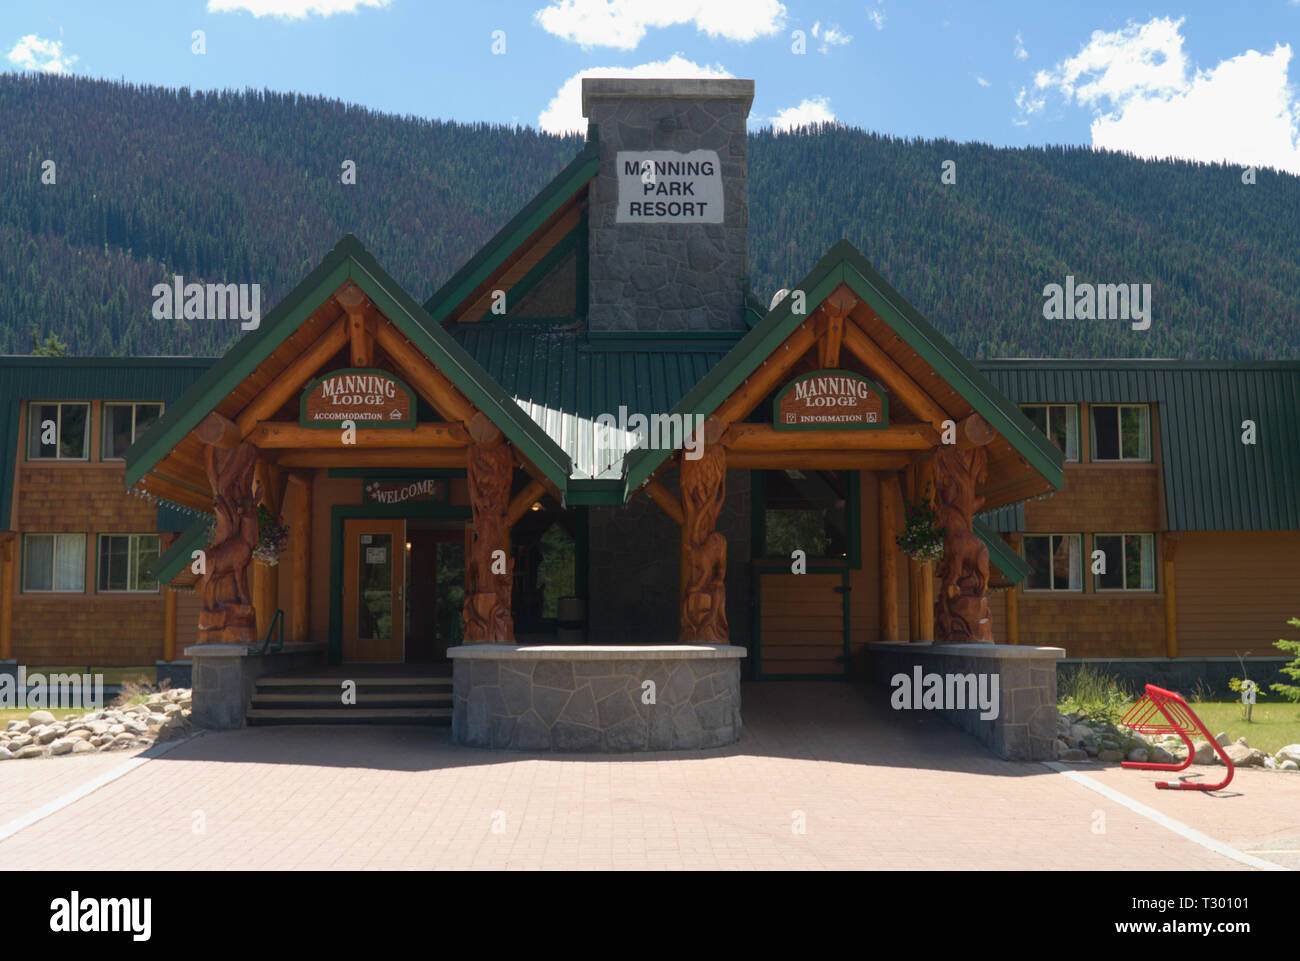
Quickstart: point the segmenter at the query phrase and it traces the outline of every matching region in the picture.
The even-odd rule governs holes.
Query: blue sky
[[[1247,4],[1212,2],[905,2],[901,0],[560,0],[453,2],[432,0],[0,0],[0,69],[63,71],[84,76],[205,89],[254,87],[326,95],[389,112],[455,120],[515,123],[558,129],[580,125],[576,79],[585,73],[748,77],[757,81],[752,126],[831,121],[899,135],[986,141],[998,145],[1088,143],[1139,153],[1272,166],[1300,173],[1300,0],[1252,0]],[[203,31],[203,54],[194,53],[196,29]]]

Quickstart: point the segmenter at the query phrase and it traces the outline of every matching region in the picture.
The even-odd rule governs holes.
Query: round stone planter
[[[453,741],[467,746],[528,751],[614,752],[695,749],[734,743],[741,734],[739,659],[747,655],[745,648],[727,645],[530,645],[476,644],[450,648],[448,654],[453,660]]]

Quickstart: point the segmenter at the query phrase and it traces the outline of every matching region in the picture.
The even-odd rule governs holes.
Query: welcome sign
[[[306,427],[338,427],[341,422],[350,420],[359,428],[392,427],[410,428],[415,425],[415,405],[412,392],[404,383],[386,371],[370,369],[345,369],[331,372],[309,384],[302,395],[300,410],[300,425]]]
[[[887,401],[880,387],[866,378],[853,373],[837,370],[820,370],[800,377],[793,381],[778,394],[774,403],[774,428],[787,430],[830,429],[881,429],[888,426],[888,412]]]
[[[420,501],[445,502],[447,490],[446,481],[430,478],[396,480],[378,479],[365,481],[363,489],[367,503],[392,504]]]

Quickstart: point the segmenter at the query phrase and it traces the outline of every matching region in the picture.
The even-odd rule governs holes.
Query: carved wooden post
[[[507,549],[494,561],[493,555],[508,544],[509,528],[507,520],[514,464],[512,450],[498,429],[480,412],[467,424],[471,440],[467,453],[467,473],[473,524],[472,538],[466,560],[467,593],[463,609],[465,624],[463,643],[512,643],[514,639],[511,600],[513,561]]]
[[[206,553],[206,573],[201,582],[203,605],[199,621],[200,642],[205,643],[237,643],[251,645],[255,642],[255,615],[249,584],[249,565],[259,537],[257,507],[261,496],[260,485],[253,483],[258,451],[252,444],[240,440],[239,429],[234,423],[214,412],[208,415],[195,430],[198,438],[204,442],[204,463],[214,497],[215,529],[213,543]]]
[[[680,642],[729,644],[729,631],[725,606],[726,538],[715,529],[725,497],[726,450],[719,442],[724,426],[711,416],[704,426],[698,458],[690,459],[683,455],[680,462],[680,480],[683,516],[682,535],[683,593],[681,607]]]
[[[992,623],[986,592],[989,568],[988,549],[972,530],[973,519],[984,500],[975,493],[976,487],[985,477],[987,466],[987,449],[982,446],[964,449],[950,446],[938,449],[934,454],[937,524],[945,529],[945,553],[937,571],[942,585],[934,608],[936,641],[993,643]]]

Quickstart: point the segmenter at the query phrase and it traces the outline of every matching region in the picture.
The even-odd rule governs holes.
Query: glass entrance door
[[[346,519],[344,525],[343,661],[348,662],[402,662],[404,658],[406,592],[405,519]]]

